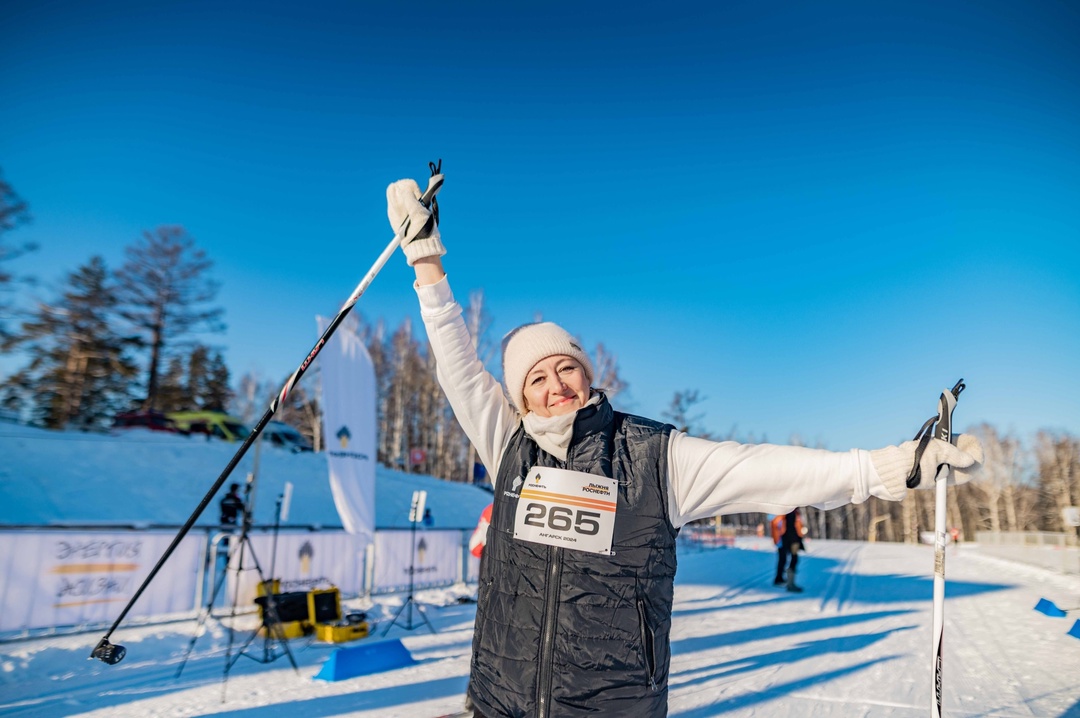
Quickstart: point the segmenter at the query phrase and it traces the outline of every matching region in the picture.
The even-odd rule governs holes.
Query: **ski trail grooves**
[[[839,563],[830,571],[829,576],[819,601],[818,611],[822,613],[828,611],[829,603],[835,601],[835,610],[840,613],[846,603],[850,602],[854,591],[856,580],[855,573],[858,567],[858,559],[863,547],[863,544],[838,544],[839,554],[833,556]]]

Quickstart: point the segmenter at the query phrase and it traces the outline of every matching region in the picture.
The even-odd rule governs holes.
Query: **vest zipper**
[[[553,653],[561,568],[563,548],[559,547],[552,547],[549,557],[547,583],[545,590],[545,604],[541,638],[540,664],[538,677],[537,718],[546,718],[550,715],[551,686],[553,670]]]
[[[637,608],[639,616],[642,645],[645,660],[647,676],[649,685],[653,691],[657,691],[657,685],[655,679],[655,651],[652,633],[648,628],[645,609],[644,600],[638,597],[637,602]]]
[[[563,548],[557,547],[550,547],[547,582],[545,593],[544,617],[541,633],[540,663],[538,677],[537,718],[548,718],[551,710],[551,686],[553,675],[553,660],[557,615]],[[575,446],[568,446],[567,457],[561,468],[570,469]]]

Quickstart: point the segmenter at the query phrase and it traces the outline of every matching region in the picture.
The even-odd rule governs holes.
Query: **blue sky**
[[[0,169],[33,210],[34,222],[8,236],[42,246],[10,267],[40,277],[46,299],[63,276],[98,253],[114,268],[144,229],[180,223],[214,261],[229,332],[207,339],[221,346],[235,377],[250,370],[280,382],[302,361],[317,337],[315,316],[334,314],[391,238],[385,214],[385,185],[401,177],[425,178],[429,161],[442,157],[446,183],[440,199],[447,268],[459,299],[481,288],[493,319],[491,340],[540,314],[616,354],[629,389],[618,405],[658,419],[677,390],[699,390],[702,427],[785,443],[793,434],[830,448],[871,447],[907,439],[935,409],[937,394],[963,376],[969,385],[955,416],[959,427],[984,421],[1025,436],[1042,427],[1080,432],[1080,78],[1080,8],[1065,2],[695,3],[544,3],[515,9],[504,3],[200,3],[91,3],[7,1],[0,8]],[[357,306],[366,320],[418,318],[410,271],[400,256],[393,258]]]

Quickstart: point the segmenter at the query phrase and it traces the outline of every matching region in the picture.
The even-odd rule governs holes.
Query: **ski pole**
[[[947,484],[950,468],[947,464],[940,467],[935,478],[935,552],[933,598],[933,635],[932,658],[933,698],[931,709],[931,718],[942,718],[942,680],[945,576],[944,572],[947,514]],[[953,437],[952,417],[959,395],[966,386],[961,378],[951,390],[942,392],[939,401],[938,414],[927,421],[915,437],[920,443],[917,449],[914,464],[907,483],[910,488],[915,488],[920,482],[920,462],[923,452],[931,437],[951,442]]]
[[[208,505],[253,443],[257,440],[273,416],[316,357],[399,245],[406,218],[394,236],[322,334],[314,346],[271,403],[220,475],[186,521],[165,551],[105,634],[92,651],[89,658],[96,658],[113,666],[126,656],[126,647],[108,642],[111,636]],[[438,213],[435,197],[443,184],[440,159],[437,166],[434,162],[428,164],[432,174],[427,188],[420,199],[421,204],[432,209],[433,220],[437,223]]]

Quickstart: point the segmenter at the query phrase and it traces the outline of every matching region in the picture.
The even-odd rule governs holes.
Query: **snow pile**
[[[0,425],[0,525],[115,524],[159,524],[179,526],[186,521],[241,445],[140,429],[122,429],[106,435],[67,431],[52,431],[11,424]],[[254,522],[272,525],[278,496],[283,492],[286,481],[293,484],[289,523],[341,527],[330,491],[325,453],[292,453],[269,446],[258,447],[258,471],[254,492]],[[428,491],[427,504],[432,510],[436,528],[473,529],[482,510],[491,500],[491,494],[477,487],[378,467],[376,473],[376,520],[378,528],[406,528],[412,491],[419,488]],[[198,525],[217,524],[217,502],[233,481],[243,484],[255,464],[256,448],[250,449],[200,519]]]

